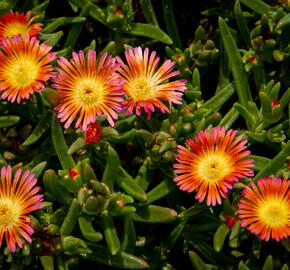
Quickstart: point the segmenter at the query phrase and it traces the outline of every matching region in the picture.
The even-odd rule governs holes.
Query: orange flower
[[[29,242],[32,242],[31,236],[33,233],[33,229],[31,226],[31,221],[28,215],[31,212],[42,208],[43,195],[37,194],[41,187],[35,187],[37,180],[34,175],[28,169],[23,173],[22,168],[18,168],[13,176],[11,166],[7,166],[1,168],[0,197],[0,244],[1,246],[5,234],[6,243],[11,253],[16,251],[16,246],[22,248],[24,243],[24,239]]]
[[[269,177],[267,178],[262,178],[257,181],[257,185],[253,182],[250,183],[250,187],[246,187],[242,192],[243,197],[239,202],[237,211],[238,215],[241,220],[240,225],[247,228],[252,233],[259,236],[261,240],[267,241],[271,238],[278,241],[282,239],[290,236],[290,182],[289,180]]]
[[[252,159],[246,159],[250,152],[247,148],[247,141],[240,137],[236,137],[237,131],[232,130],[226,131],[224,127],[215,127],[213,128],[200,131],[193,140],[189,139],[186,143],[190,148],[190,150],[180,145],[178,147],[178,153],[176,159],[178,163],[173,165],[175,172],[177,175],[174,180],[181,190],[190,192],[197,191],[195,198],[201,203],[206,198],[207,205],[212,205],[221,204],[221,197],[225,198],[232,185],[240,179],[249,176],[253,176],[253,171],[249,168],[254,166]]]
[[[26,14],[10,11],[10,12],[0,17],[0,42],[7,38],[11,38],[16,35],[21,35],[23,39],[24,38],[25,38],[27,34],[29,37],[33,37],[37,36],[37,35],[39,31],[40,33],[42,24],[40,23],[33,23],[37,17],[37,16],[30,17],[31,13],[29,10]]]
[[[96,51],[90,50],[85,61],[84,51],[80,51],[78,54],[74,52],[70,62],[62,56],[58,62],[59,65],[58,74],[54,81],[53,87],[58,90],[60,101],[56,107],[57,115],[61,122],[65,122],[64,128],[68,128],[74,120],[78,117],[74,128],[80,127],[84,132],[90,123],[96,123],[96,116],[100,117],[105,115],[109,123],[114,126],[114,119],[118,119],[118,112],[122,111],[123,93],[121,87],[123,82],[115,71],[116,68],[115,59],[104,52],[97,65],[96,60]]]
[[[131,114],[136,107],[136,113],[139,117],[142,107],[147,114],[149,120],[150,119],[151,113],[155,111],[155,107],[164,113],[170,111],[168,107],[162,101],[167,101],[171,105],[172,103],[181,104],[183,92],[186,88],[185,84],[187,80],[178,80],[170,82],[166,81],[180,74],[180,71],[172,71],[174,67],[174,62],[167,60],[158,68],[159,59],[156,55],[155,51],[151,52],[150,57],[148,48],[145,49],[143,54],[141,47],[137,47],[137,48],[126,50],[125,55],[128,65],[123,62],[120,57],[117,57],[117,61],[120,65],[118,71],[125,80],[123,87],[128,99],[126,101],[124,105],[128,114]]]
[[[30,96],[36,92],[40,92],[44,87],[44,83],[52,77],[53,68],[50,63],[56,56],[56,54],[48,52],[53,48],[45,44],[39,44],[38,40],[34,38],[29,39],[27,36],[24,40],[19,36],[14,36],[13,38],[4,40],[2,43],[2,49],[0,52],[0,92],[2,92],[1,99],[6,99],[11,102],[15,102],[15,100],[19,103],[24,99],[29,99]]]

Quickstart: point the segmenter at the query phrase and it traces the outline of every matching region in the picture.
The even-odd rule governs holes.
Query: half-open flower
[[[15,102],[19,103],[25,99],[29,99],[31,95],[42,90],[46,81],[53,77],[51,61],[55,59],[56,54],[51,52],[52,47],[42,43],[41,45],[37,39],[27,37],[24,39],[20,36],[14,36],[13,38],[4,40],[2,43],[2,49],[0,52],[0,87],[1,99],[6,99],[11,102]]]
[[[180,74],[180,71],[173,71],[174,64],[171,60],[167,60],[158,68],[158,64],[160,60],[156,55],[155,50],[149,54],[149,50],[147,47],[143,52],[140,46],[136,48],[127,50],[125,56],[128,64],[126,64],[117,56],[117,60],[120,65],[118,71],[125,80],[123,88],[127,96],[124,106],[128,114],[131,114],[135,108],[137,116],[140,116],[142,107],[147,114],[149,120],[150,119],[151,113],[155,111],[155,107],[164,113],[170,111],[167,105],[162,102],[166,101],[171,105],[172,103],[177,104],[181,104],[182,97],[183,93],[186,88],[185,84],[187,80],[177,80],[169,82],[168,80]]]
[[[271,238],[278,241],[282,239],[290,236],[290,180],[269,177],[267,178],[262,178],[257,180],[257,184],[251,182],[249,187],[246,187],[242,192],[243,196],[239,203],[237,212],[239,217],[241,220],[240,225],[247,228],[252,233],[259,236],[260,239],[267,241]]]
[[[4,236],[8,247],[11,252],[15,252],[17,246],[21,249],[25,241],[32,242],[31,234],[33,234],[33,230],[29,214],[34,211],[42,208],[43,195],[37,193],[41,187],[36,186],[37,180],[34,174],[33,174],[28,170],[24,171],[19,167],[13,175],[11,166],[6,166],[1,168],[0,195],[0,245],[2,245]]]
[[[236,135],[238,131],[234,130],[226,131],[224,127],[215,127],[201,131],[197,134],[193,140],[189,139],[186,143],[190,149],[188,149],[183,146],[179,145],[176,159],[178,163],[173,165],[174,170],[177,175],[174,180],[181,190],[191,192],[196,190],[196,198],[200,203],[206,199],[207,205],[212,205],[221,204],[221,197],[226,198],[228,192],[232,185],[240,179],[249,176],[254,176],[251,167],[254,167],[253,160],[248,158],[250,152],[247,148],[247,141]]]

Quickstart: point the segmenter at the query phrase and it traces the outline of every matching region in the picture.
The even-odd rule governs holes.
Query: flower
[[[38,39],[26,37],[24,40],[19,36],[14,36],[13,38],[4,40],[2,43],[2,49],[0,52],[0,92],[2,92],[1,99],[6,99],[11,102],[15,102],[15,100],[19,103],[24,99],[29,99],[30,96],[36,92],[40,92],[44,87],[44,83],[52,77],[53,68],[50,63],[56,57],[56,53],[48,53],[53,48],[45,44],[39,44]]]
[[[253,176],[253,171],[249,168],[254,166],[253,160],[246,157],[251,153],[246,147],[247,141],[240,137],[236,137],[237,131],[233,130],[226,131],[224,127],[215,127],[201,131],[192,139],[187,140],[186,143],[190,148],[190,150],[178,144],[178,151],[176,159],[178,163],[173,165],[174,170],[177,175],[174,180],[181,190],[190,192],[197,191],[195,198],[201,203],[206,197],[206,205],[212,205],[221,204],[221,197],[225,198],[232,185],[240,179],[249,176]]]
[[[252,233],[259,236],[261,240],[267,241],[271,238],[278,241],[282,239],[290,236],[290,188],[289,190],[290,180],[269,177],[267,178],[262,178],[257,180],[257,184],[251,182],[249,187],[246,187],[242,192],[243,198],[239,201],[237,213],[241,220],[240,225],[247,228]]]
[[[100,117],[105,114],[110,125],[114,126],[114,119],[118,118],[117,112],[122,111],[123,93],[121,87],[123,82],[115,71],[116,69],[115,59],[104,52],[97,65],[96,60],[96,52],[89,49],[86,61],[83,50],[78,53],[73,52],[70,62],[62,56],[58,62],[58,74],[54,81],[53,87],[58,90],[60,101],[56,107],[57,115],[61,122],[65,122],[64,128],[68,128],[75,118],[79,117],[75,124],[75,128],[81,127],[84,132],[90,123],[96,123],[96,116]]]
[[[23,39],[24,38],[25,38],[27,34],[29,37],[36,37],[38,33],[42,30],[41,29],[42,24],[40,23],[33,23],[37,17],[38,16],[35,16],[31,17],[31,13],[29,10],[26,14],[21,12],[21,13],[11,11],[6,14],[0,17],[0,42],[7,38],[11,38],[16,35],[21,35]]]
[[[43,200],[43,195],[37,194],[41,187],[35,186],[37,180],[34,174],[27,170],[23,172],[22,168],[17,169],[14,175],[13,174],[11,166],[4,166],[1,170],[0,195],[0,244],[1,246],[5,234],[6,243],[10,252],[15,252],[17,246],[21,248],[24,243],[24,239],[29,242],[32,242],[31,236],[34,232],[31,224],[31,220],[28,214],[43,207],[41,203]]]
[[[141,48],[137,46],[137,48],[126,50],[125,55],[128,65],[123,62],[120,57],[117,57],[117,62],[121,65],[118,69],[120,74],[125,80],[123,87],[128,99],[126,101],[124,105],[126,108],[128,114],[131,114],[136,107],[136,113],[139,117],[142,107],[147,114],[149,120],[150,119],[151,113],[155,111],[155,107],[164,113],[169,112],[169,108],[161,101],[168,101],[170,106],[172,103],[181,104],[182,97],[183,93],[186,88],[185,84],[187,80],[178,80],[170,82],[167,82],[167,80],[180,74],[180,71],[172,71],[174,67],[174,62],[167,60],[158,68],[159,59],[156,55],[155,51],[151,52],[149,57],[149,50],[147,47],[143,53]]]
[[[102,131],[98,123],[92,123],[90,124],[89,124],[85,133],[85,142],[86,144],[93,143],[97,142],[100,138],[102,135]]]

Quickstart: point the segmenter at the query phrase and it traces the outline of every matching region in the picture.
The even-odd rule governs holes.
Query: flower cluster
[[[222,203],[222,198],[226,198],[229,191],[236,182],[243,178],[254,176],[253,168],[255,162],[249,157],[250,152],[247,148],[247,141],[241,137],[236,137],[237,131],[231,130],[227,131],[222,127],[215,127],[201,131],[192,139],[185,141],[189,148],[179,145],[176,160],[177,162],[173,166],[176,176],[174,180],[181,190],[191,192],[196,190],[196,199],[200,202],[206,201],[207,205],[215,206]],[[289,180],[269,177],[267,178],[258,179],[257,184],[250,182],[250,187],[246,187],[242,192],[243,197],[239,200],[237,213],[241,221],[241,226],[246,228],[252,233],[257,235],[263,240],[267,241],[271,238],[277,240],[289,237],[290,233],[290,199]]]
[[[114,120],[118,119],[118,114],[123,111],[132,115],[134,108],[139,117],[142,107],[147,114],[149,119],[151,114],[156,108],[163,112],[169,112],[168,104],[180,104],[185,87],[186,80],[177,80],[168,82],[168,80],[179,75],[180,71],[173,71],[174,63],[170,60],[166,61],[158,68],[159,59],[154,51],[149,54],[148,47],[143,51],[140,47],[131,49],[125,52],[126,63],[122,61],[120,57],[115,58],[105,53],[98,60],[95,50],[89,50],[86,56],[83,51],[73,52],[71,60],[61,57],[57,62],[58,66],[55,70],[50,63],[57,57],[55,53],[49,51],[53,48],[45,44],[40,44],[36,36],[41,29],[41,23],[32,24],[36,17],[30,18],[30,13],[22,14],[11,12],[0,19],[0,39],[2,43],[2,52],[0,52],[0,86],[1,98],[13,102],[20,102],[25,99],[29,99],[31,95],[42,90],[49,79],[53,80],[52,86],[58,93],[59,101],[55,108],[58,117],[66,129],[75,121],[75,128],[80,128],[85,132],[89,124],[95,123],[97,117],[106,116],[110,125],[114,127]],[[164,104],[164,100],[168,105]]]
[[[14,13],[12,11],[0,18],[0,99],[18,103],[28,100],[35,94],[40,92],[47,86],[52,86],[57,96],[57,102],[53,104],[57,117],[66,129],[72,126],[85,131],[85,144],[97,142],[102,135],[102,130],[98,123],[98,118],[105,117],[112,127],[121,113],[141,115],[143,110],[149,119],[156,110],[170,114],[170,105],[181,104],[186,85],[186,80],[177,78],[181,73],[174,69],[174,62],[167,60],[159,66],[160,59],[154,51],[150,52],[148,48],[135,47],[125,51],[124,59],[118,56],[114,57],[106,52],[98,56],[95,50],[73,52],[71,58],[59,57],[52,51],[52,47],[40,42],[38,37],[42,24],[35,22],[37,16],[31,17],[31,13]],[[234,184],[245,178],[254,176],[254,161],[250,156],[246,140],[237,134],[237,130],[227,130],[223,127],[213,127],[202,130],[192,139],[187,139],[184,146],[178,144],[176,159],[173,169],[175,174],[174,181],[181,190],[189,192],[196,192],[195,198],[199,203],[206,202],[207,206],[214,206],[222,204],[222,199],[227,197]],[[277,241],[290,236],[290,203],[289,180],[269,177],[252,181],[242,192],[236,213],[241,225],[264,240],[275,239]],[[43,195],[38,194],[40,187],[35,186],[37,182],[35,175],[28,170],[24,171],[21,167],[15,171],[8,165],[1,168],[0,191],[0,247],[4,238],[10,251],[15,252],[17,247],[22,248],[25,240],[31,243],[33,230],[29,213],[42,208]],[[73,180],[79,176],[79,172],[73,168],[69,168],[69,175]],[[230,229],[236,222],[235,218],[229,217],[225,223]],[[278,106],[274,101],[271,106]],[[174,140],[174,152],[176,144]]]

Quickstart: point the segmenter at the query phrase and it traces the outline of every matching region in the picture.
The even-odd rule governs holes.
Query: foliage
[[[11,254],[2,243],[0,261],[0,269],[80,269],[84,267],[102,269],[148,269],[152,270],[195,269],[288,269],[290,243],[288,238],[279,242],[272,240],[266,242],[240,227],[236,212],[242,189],[252,181],[271,175],[289,180],[290,127],[290,84],[289,75],[290,2],[253,0],[219,1],[82,0],[10,1],[1,0],[0,11],[2,15],[10,11],[31,11],[44,26],[39,35],[40,41],[52,46],[58,58],[62,56],[69,58],[74,51],[94,49],[100,55],[104,52],[123,58],[124,49],[140,46],[156,50],[162,60],[171,59],[180,73],[179,78],[187,80],[187,89],[184,93],[182,104],[170,106],[170,113],[153,112],[149,121],[144,113],[139,116],[120,113],[114,127],[110,126],[104,117],[98,117],[97,121],[103,133],[96,142],[86,143],[86,132],[71,127],[64,129],[55,114],[56,93],[47,82],[44,90],[19,104],[0,100],[0,166],[11,164],[14,169],[21,166],[32,171],[37,176],[45,198],[44,208],[33,213],[33,242]],[[175,161],[177,146],[206,128],[216,126],[237,129],[242,137],[248,140],[255,164],[255,177],[242,179],[234,185],[227,199],[220,206],[210,207],[196,201],[193,194],[180,191],[173,182],[174,172],[172,166]]]

